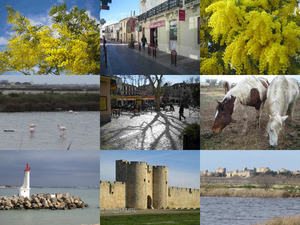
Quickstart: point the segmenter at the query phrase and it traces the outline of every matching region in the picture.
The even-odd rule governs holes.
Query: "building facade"
[[[145,162],[129,162],[125,160],[116,160],[116,182],[104,181],[100,181],[100,209],[130,208],[141,209],[148,209],[185,208],[200,208],[200,190],[188,188],[170,187],[168,177],[168,166],[155,166],[149,165]]]
[[[139,37],[145,36],[148,42],[151,46],[155,46],[160,50],[170,53],[172,50],[176,50],[178,55],[186,56],[193,59],[200,60],[200,0],[142,0],[140,3],[140,15],[138,16],[139,24]]]
[[[127,42],[127,32],[126,30],[127,22],[129,18],[128,16],[127,18],[125,18],[119,21],[120,27],[119,29],[120,41],[125,42]]]
[[[103,75],[101,75],[100,78],[100,121],[102,125],[111,121],[111,101],[110,88],[110,84],[111,80],[109,76]]]

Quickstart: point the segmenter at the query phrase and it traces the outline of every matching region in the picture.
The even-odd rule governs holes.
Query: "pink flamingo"
[[[62,134],[59,136],[61,137],[65,135],[66,133],[67,128],[65,126],[61,126],[58,124],[57,126],[60,131],[62,131]]]
[[[34,127],[36,126],[33,124],[29,124],[29,131],[31,135],[32,136],[35,130]]]

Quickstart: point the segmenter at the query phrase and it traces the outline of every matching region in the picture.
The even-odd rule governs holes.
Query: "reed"
[[[283,190],[274,190],[268,189],[270,190],[260,189],[239,188],[226,189],[224,188],[219,188],[217,189],[200,189],[200,196],[203,197],[246,197],[267,198],[284,198],[293,197],[287,191]]]
[[[255,224],[256,225],[299,225],[300,223],[300,215],[296,216],[289,216],[277,218],[273,218],[267,221],[265,221]]]
[[[37,111],[56,111],[57,109],[64,110],[89,111],[99,111],[99,104],[100,98],[99,94],[87,93],[76,93],[54,94],[50,93],[30,94],[19,94],[13,93],[8,95],[0,95],[0,112],[14,112]]]

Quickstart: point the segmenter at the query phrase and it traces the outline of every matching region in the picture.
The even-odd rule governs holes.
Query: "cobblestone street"
[[[120,117],[113,117],[111,122],[102,126],[101,127],[101,139],[100,141],[101,149],[106,150],[181,150],[183,147],[183,141],[179,137],[182,130],[191,123],[199,121],[199,114],[190,112],[188,108],[184,110],[184,115],[186,120],[179,121],[179,107],[175,107],[175,112],[172,113],[163,111],[159,112],[148,112],[144,114],[140,114],[134,115],[133,113],[125,112],[124,111]]]

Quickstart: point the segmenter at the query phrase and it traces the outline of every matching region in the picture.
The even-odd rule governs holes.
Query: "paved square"
[[[111,122],[100,127],[100,133],[101,135],[100,140],[100,148],[104,150],[183,150],[183,141],[179,137],[182,130],[187,126],[195,122],[199,122],[199,114],[190,112],[188,108],[184,110],[184,115],[186,119],[179,120],[179,107],[175,106],[175,112],[172,113],[163,111],[157,112],[148,112],[144,114],[140,114],[134,115],[133,113],[125,112],[124,111],[120,117],[113,117]]]

